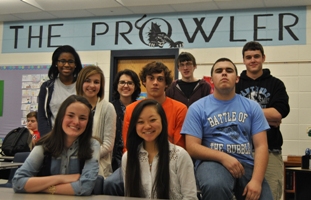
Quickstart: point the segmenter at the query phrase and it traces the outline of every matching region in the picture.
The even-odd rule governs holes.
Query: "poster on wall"
[[[211,77],[209,76],[203,76],[203,79],[210,84],[211,88],[211,95],[214,91],[214,85],[212,81],[211,82]]]
[[[0,118],[3,114],[3,102],[4,88],[4,81],[2,80],[0,80]]]
[[[23,126],[27,124],[26,116],[29,112],[37,110],[38,106],[37,98],[41,84],[49,78],[47,76],[50,65],[19,65],[17,66],[0,66],[0,110],[2,114],[0,117],[0,138],[4,138],[5,135],[13,129],[17,127]]]
[[[48,79],[48,75],[46,74],[23,74],[22,77],[22,91],[21,108],[22,112],[21,125],[26,126],[27,124],[27,117],[26,119],[27,114],[33,111],[37,111],[38,107],[37,96],[38,96],[41,84]]]

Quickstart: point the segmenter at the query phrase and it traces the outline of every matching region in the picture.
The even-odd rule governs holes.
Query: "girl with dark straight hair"
[[[133,112],[128,131],[127,145],[127,149],[122,158],[122,168],[125,186],[125,196],[166,199],[197,199],[196,192],[196,187],[192,161],[188,153],[182,147],[172,144],[168,141],[168,126],[166,116],[162,107],[157,101],[150,99],[145,99],[138,103]]]

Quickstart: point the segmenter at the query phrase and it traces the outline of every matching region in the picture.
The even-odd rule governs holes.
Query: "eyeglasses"
[[[124,86],[127,84],[129,86],[133,86],[134,83],[131,81],[119,81],[119,85]]]
[[[58,62],[59,64],[64,65],[67,63],[69,64],[67,65],[74,66],[75,64],[75,60],[65,60],[61,59],[63,60],[58,60]]]
[[[193,63],[191,62],[186,62],[184,63],[179,63],[179,67],[192,67],[193,65]]]

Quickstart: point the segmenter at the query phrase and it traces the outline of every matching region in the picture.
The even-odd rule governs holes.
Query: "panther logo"
[[[180,41],[175,42],[171,39],[172,29],[171,25],[165,20],[161,18],[152,18],[143,23],[141,27],[138,26],[138,24],[141,20],[147,16],[148,15],[144,15],[144,16],[136,21],[135,26],[139,31],[139,36],[141,41],[146,45],[152,47],[156,47],[163,48],[165,44],[168,44],[170,48],[178,48],[183,47],[183,43],[184,42]],[[161,31],[160,25],[156,22],[152,22],[152,20],[154,20],[157,19],[165,22],[166,26],[167,24],[168,32],[166,33]],[[143,31],[148,22],[150,22],[151,20],[151,28],[149,28],[148,37],[148,42],[149,43],[145,42],[143,35]]]

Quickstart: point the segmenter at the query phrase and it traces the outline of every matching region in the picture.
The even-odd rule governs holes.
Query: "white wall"
[[[266,56],[266,64],[263,66],[270,69],[272,74],[282,80],[286,86],[290,99],[290,104],[291,110],[289,115],[283,121],[281,127],[284,141],[283,148],[283,155],[284,159],[288,155],[303,155],[306,147],[311,147],[311,138],[307,136],[306,130],[311,124],[311,26],[309,22],[311,22],[311,6],[307,9],[307,44],[299,46],[274,46],[264,47]],[[212,48],[200,49],[180,49],[180,51],[188,51],[195,55],[198,65],[195,76],[201,79],[203,74],[209,76],[212,63],[221,57],[227,57],[237,64],[239,73],[245,68],[242,62],[242,48]],[[18,53],[14,54],[0,54],[0,65],[37,64],[47,64],[51,63],[51,59],[52,53]],[[84,64],[96,64],[102,68],[106,77],[105,99],[109,100],[110,64],[110,51],[91,51],[87,52],[78,52]],[[0,38],[2,38],[3,23],[0,23]],[[2,40],[0,40],[0,47],[2,47]]]
[[[311,127],[311,24],[311,7],[308,7],[307,14],[307,22],[306,45],[294,46],[270,46],[264,47],[266,58],[266,64],[264,64],[264,68],[269,68],[272,75],[282,80],[285,85],[289,96],[290,112],[288,116],[282,121],[281,130],[284,142],[282,155],[284,159],[289,155],[302,155],[307,147],[311,148],[311,137],[308,137],[307,132],[308,127]],[[215,62],[219,57],[227,57],[237,64],[238,71],[240,72],[245,69],[242,58],[242,47],[240,48],[192,49],[182,49],[179,51],[188,51],[194,54],[199,65],[194,75],[198,78],[202,78],[202,74],[210,76],[211,63]]]

